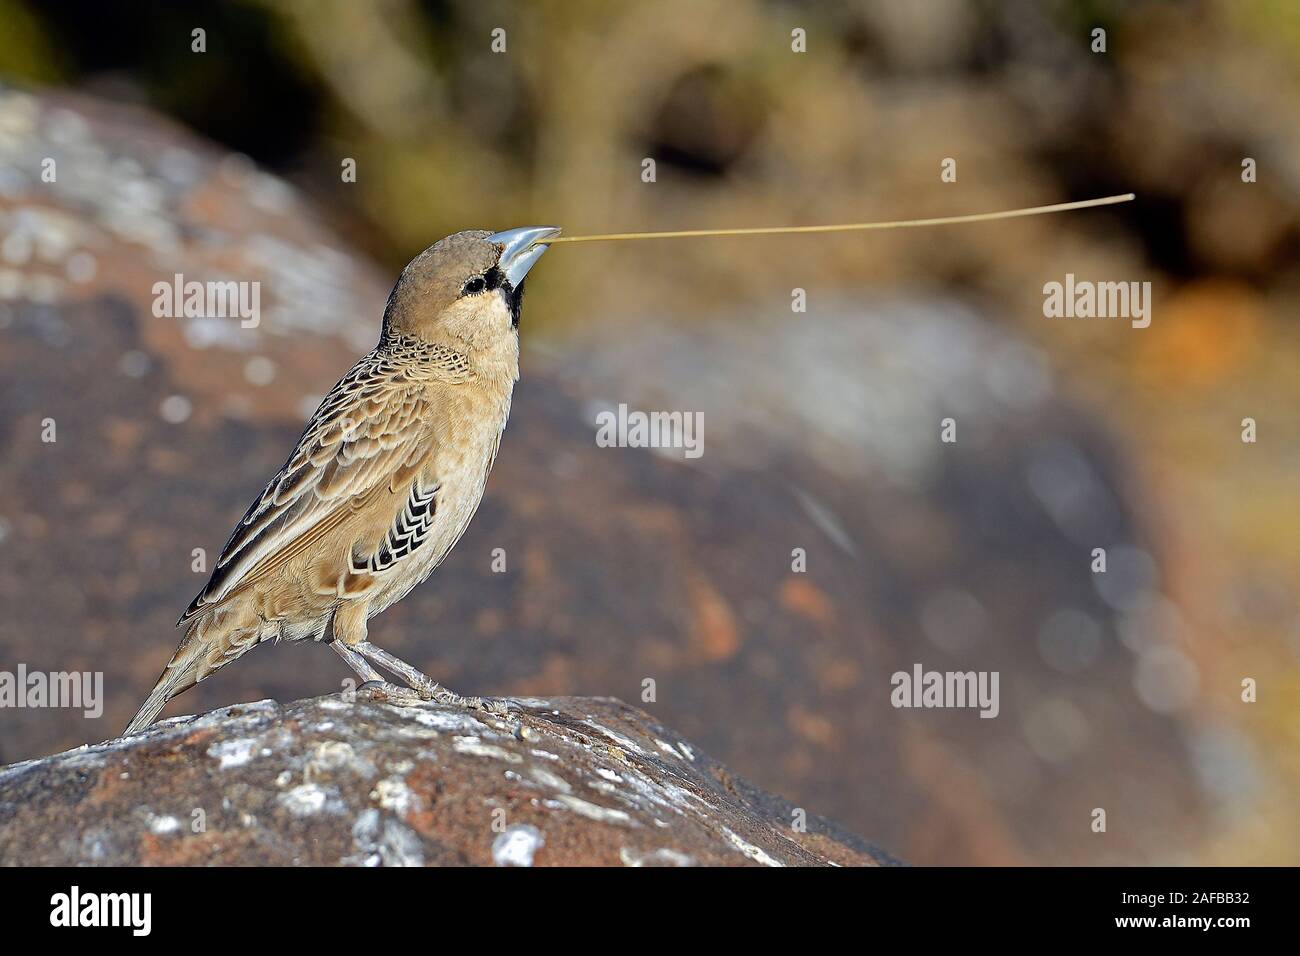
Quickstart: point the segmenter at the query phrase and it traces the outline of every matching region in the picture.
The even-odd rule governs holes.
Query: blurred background
[[[0,669],[105,671],[104,718],[52,710],[0,711],[0,763],[33,757],[118,734],[176,644],[173,621],[207,577],[190,569],[195,547],[215,556],[234,521],[282,461],[317,399],[375,339],[384,296],[402,265],[435,239],[461,229],[556,223],[570,233],[803,224],[954,215],[1135,191],[1127,206],[1007,222],[893,233],[557,246],[533,272],[523,319],[524,377],[485,503],[465,539],[432,581],[371,625],[376,640],[464,693],[619,695],[698,742],[744,777],[835,819],[913,863],[1300,863],[1300,511],[1297,507],[1300,272],[1300,7],[1284,0],[915,2],[272,2],[114,5],[0,0]],[[262,648],[173,704],[170,715],[271,695],[284,700],[331,691],[345,675],[331,653],[302,646]],[[616,404],[704,413],[703,459],[594,447],[593,415]],[[174,275],[262,281],[262,325],[153,317],[152,283]],[[890,673],[924,667],[1001,671],[1002,714],[890,708]],[[1042,287],[1065,277],[1153,283],[1152,321],[1044,319]],[[958,443],[938,442],[943,417],[958,419]],[[1092,548],[1108,549],[1107,574],[1090,573]],[[791,313],[792,288],[807,290],[808,312]],[[792,548],[808,552],[808,573],[791,572]],[[57,443],[39,440],[45,418],[58,421]],[[510,556],[505,575],[489,568],[496,547]],[[791,52],[793,29],[806,29],[807,53]],[[41,181],[44,158],[58,160],[57,182]],[[1257,421],[1258,442],[1240,440],[1245,417]],[[1243,679],[1258,681],[1258,701],[1242,702]],[[1091,832],[1096,807],[1107,809],[1107,832]]]

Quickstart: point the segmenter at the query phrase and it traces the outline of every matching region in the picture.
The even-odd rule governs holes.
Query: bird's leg
[[[368,660],[381,666],[400,677],[427,699],[432,699],[442,703],[458,702],[461,698],[449,690],[441,687],[438,683],[411,665],[366,640],[355,645],[355,651]]]
[[[372,667],[368,661],[349,646],[339,640],[332,640],[330,645],[348,665],[353,669],[363,682],[378,681],[383,681],[382,675]]]
[[[332,644],[343,659],[362,679],[363,683],[357,688],[358,694],[366,699],[387,701],[399,705],[416,703],[424,699],[425,695],[419,691],[388,682],[356,648],[367,645],[368,604],[364,601],[356,600],[341,603],[333,611],[330,622],[333,639]]]
[[[502,703],[477,697],[463,697],[442,686],[419,670],[388,652],[368,642],[357,643],[354,649],[358,653],[402,678],[425,699],[430,699],[440,703],[466,707],[472,709],[499,712],[504,709]]]
[[[344,661],[356,672],[363,682],[357,690],[361,692],[363,687],[372,698],[381,698],[394,703],[409,703],[418,698],[410,689],[389,683],[383,677],[367,660],[342,641],[336,639],[329,643]]]

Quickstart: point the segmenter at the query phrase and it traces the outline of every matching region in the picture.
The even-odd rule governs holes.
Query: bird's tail
[[[144,703],[124,731],[122,736],[129,736],[151,725],[170,700],[196,684],[203,677],[202,643],[197,634],[197,621],[190,627]]]
[[[225,608],[215,614],[203,614],[191,622],[184,637],[144,703],[122,734],[128,736],[149,726],[170,700],[187,690],[236,658],[259,640],[258,624],[241,620],[237,626]]]

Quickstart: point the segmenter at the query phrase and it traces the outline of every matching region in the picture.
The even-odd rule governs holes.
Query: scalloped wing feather
[[[177,623],[185,624],[205,607],[217,604],[237,588],[246,586],[309,548],[363,506],[378,491],[394,491],[417,473],[432,451],[433,433],[427,425],[431,412],[426,388],[393,365],[372,355],[361,361],[332,389],[306,427],[293,453],[239,522],[223,550],[208,584]]]

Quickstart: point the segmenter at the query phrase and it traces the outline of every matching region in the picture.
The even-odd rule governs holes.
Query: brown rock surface
[[[131,738],[119,739],[0,770],[0,862],[27,865],[602,865],[653,866],[734,865],[873,865],[895,862],[850,833],[744,781],[644,713],[613,699],[564,698],[515,701],[506,717],[432,704],[402,707],[338,695],[280,705],[268,700],[170,721]]]

